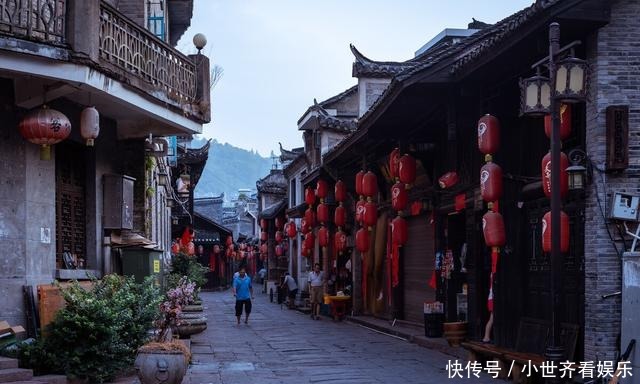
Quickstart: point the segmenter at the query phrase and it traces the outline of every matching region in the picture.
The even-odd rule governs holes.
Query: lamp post
[[[558,367],[564,356],[564,350],[560,338],[560,322],[561,304],[563,256],[561,250],[561,171],[560,167],[561,161],[560,102],[574,103],[584,101],[586,94],[586,63],[573,57],[573,47],[581,43],[575,41],[561,48],[559,47],[560,37],[560,24],[553,22],[549,27],[549,55],[531,66],[537,70],[536,76],[521,81],[521,114],[526,115],[539,116],[546,113],[550,113],[551,127],[550,143],[551,157],[551,265],[550,294],[552,300],[551,315],[551,336],[545,352],[547,361],[552,362]],[[549,79],[541,76],[539,68],[545,63],[549,71]],[[571,48],[571,54],[559,60],[558,56]],[[553,377],[549,382],[560,382],[559,378]]]

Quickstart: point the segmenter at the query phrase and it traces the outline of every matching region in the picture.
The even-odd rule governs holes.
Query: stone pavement
[[[424,331],[418,328],[396,323],[393,328],[387,321],[359,317],[348,321],[336,322],[326,316],[314,321],[309,316],[269,301],[268,295],[258,293],[253,303],[253,310],[248,324],[236,325],[234,310],[235,300],[230,291],[222,292],[207,292],[202,295],[209,327],[205,332],[191,337],[192,363],[182,384],[289,383],[400,383],[404,384],[433,383],[489,383],[493,380],[485,375],[480,378],[448,378],[445,368],[449,360],[456,360],[465,363],[442,339],[424,339]],[[128,378],[117,383],[138,383],[138,379]],[[418,345],[423,338],[428,348]]]

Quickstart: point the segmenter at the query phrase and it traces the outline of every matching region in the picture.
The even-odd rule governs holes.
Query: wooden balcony
[[[0,0],[0,33],[11,35],[17,37],[37,40],[57,44],[63,44],[65,40],[66,0]]]

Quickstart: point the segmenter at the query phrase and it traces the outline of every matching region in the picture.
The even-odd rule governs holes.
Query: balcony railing
[[[0,0],[0,33],[14,35],[17,37],[45,41],[51,43],[64,43],[65,39],[65,30],[66,0]]]
[[[194,63],[188,58],[156,37],[152,33],[129,20],[102,0],[100,8],[100,19],[99,52],[100,58],[143,79],[154,86],[161,88],[169,98],[179,102],[189,102],[194,100],[196,96],[196,69]]]

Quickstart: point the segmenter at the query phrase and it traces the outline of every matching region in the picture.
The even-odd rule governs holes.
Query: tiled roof
[[[380,77],[389,78],[398,74],[407,69],[417,65],[416,58],[403,62],[379,61],[375,61],[368,58],[358,51],[354,45],[350,43],[350,48],[355,58],[355,62],[353,63],[352,76],[355,77]]]
[[[256,186],[259,193],[282,194],[286,194],[287,182],[285,176],[284,178],[283,170],[279,169],[272,169],[269,175],[261,179],[256,182]]]
[[[336,102],[340,101],[346,98],[347,97],[352,95],[358,91],[358,85],[355,85],[350,88],[337,95],[336,95],[317,104],[325,108],[329,105]]]

